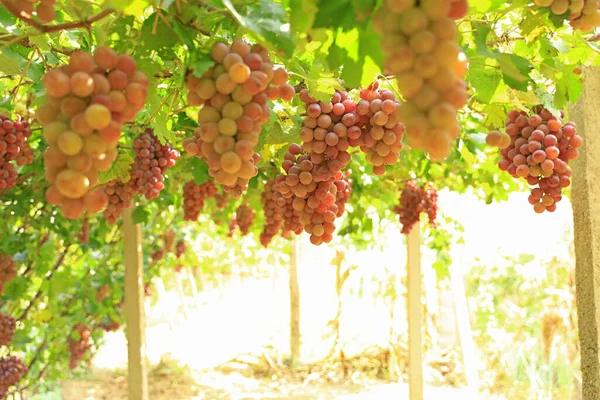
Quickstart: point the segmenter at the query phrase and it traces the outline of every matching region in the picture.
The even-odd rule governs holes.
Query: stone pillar
[[[600,67],[583,67],[584,91],[578,102],[570,108],[569,119],[577,124],[579,133],[584,139],[584,144],[580,151],[580,158],[572,163],[573,175],[572,201],[573,205],[576,264],[576,289],[579,335],[581,352],[582,388],[583,400],[600,400],[600,230]]]

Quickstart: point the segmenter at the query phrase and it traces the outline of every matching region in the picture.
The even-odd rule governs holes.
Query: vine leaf
[[[318,0],[290,0],[289,6],[291,11],[290,16],[291,31],[295,33],[305,33],[309,31],[313,25],[318,8]]]
[[[147,0],[107,0],[105,6],[116,9],[122,11],[126,14],[133,15],[137,17],[142,17],[145,10],[149,7],[151,2]]]
[[[205,182],[209,179],[208,166],[202,159],[194,157],[191,161],[192,167],[192,171],[195,183],[199,185]]]
[[[99,183],[102,184],[112,181],[119,178],[123,184],[130,180],[130,174],[131,166],[134,160],[132,156],[128,153],[120,152],[117,158],[110,169],[100,174]]]
[[[134,209],[131,216],[132,216],[132,220],[134,224],[144,224],[148,222],[149,221],[150,213],[143,207],[139,206]]]
[[[21,70],[19,62],[3,53],[0,53],[0,71],[7,75],[21,75]]]
[[[288,16],[281,4],[276,3],[271,0],[260,0],[259,3],[248,7],[248,14],[244,17],[237,11],[230,0],[223,0],[223,3],[243,27],[252,31],[257,34],[260,38],[273,45],[287,56],[291,56],[294,50],[294,43],[290,34]],[[283,29],[287,24],[288,30]]]

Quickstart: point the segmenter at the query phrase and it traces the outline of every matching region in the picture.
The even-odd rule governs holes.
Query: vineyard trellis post
[[[145,334],[144,288],[143,269],[142,232],[140,224],[134,224],[132,217],[132,208],[124,211],[123,220],[123,233],[125,276],[125,297],[126,331],[128,346],[128,386],[129,400],[149,400]]]
[[[290,296],[290,342],[291,364],[294,368],[299,361],[300,355],[300,348],[301,342],[300,335],[300,298],[298,276],[298,267],[297,263],[298,259],[298,240],[294,234],[290,242],[290,257],[289,274]]]
[[[422,359],[422,303],[421,299],[422,285],[421,262],[421,231],[420,224],[418,221],[412,228],[407,237],[407,307],[408,329],[408,342],[409,362],[408,373],[410,400],[423,400],[423,382]]]
[[[574,222],[574,238],[576,261],[576,296],[581,357],[582,385],[582,400],[600,400],[600,185],[598,181],[600,174],[600,140],[598,129],[600,123],[600,67],[583,67],[583,92],[577,103],[571,107],[569,117],[578,125],[578,134],[584,138],[585,144],[580,150],[580,157],[573,162],[573,177],[572,202]]]

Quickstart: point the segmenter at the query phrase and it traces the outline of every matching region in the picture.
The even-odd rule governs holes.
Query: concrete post
[[[123,232],[125,275],[125,298],[126,324],[126,333],[128,344],[128,384],[129,400],[149,400],[145,334],[144,292],[143,269],[142,237],[141,226],[133,223],[131,214],[133,209],[127,209],[123,215]]]
[[[569,119],[577,124],[579,133],[584,139],[584,145],[580,150],[580,158],[573,163],[573,181],[572,198],[574,219],[576,264],[576,294],[581,355],[582,385],[582,400],[600,400],[600,238],[600,78],[600,67],[583,67],[584,90],[581,99],[570,108]]]
[[[422,356],[422,309],[423,305],[421,300],[422,290],[421,255],[421,231],[420,224],[418,221],[412,228],[407,237],[407,307],[408,329],[408,346],[409,354],[408,379],[410,396],[410,400],[423,400],[423,379]]]

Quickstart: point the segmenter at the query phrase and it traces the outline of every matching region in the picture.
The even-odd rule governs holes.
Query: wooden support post
[[[300,337],[300,299],[297,264],[297,239],[295,234],[291,240],[290,251],[289,281],[290,291],[290,340],[291,364],[294,368],[300,360],[300,346],[301,342]]]
[[[583,67],[584,88],[580,99],[570,110],[569,118],[577,124],[579,133],[584,139],[584,144],[580,151],[580,158],[573,162],[573,183],[572,196],[574,223],[574,239],[576,258],[576,295],[581,356],[582,384],[582,400],[600,400],[600,185],[598,181],[600,174],[600,138],[599,134],[600,120],[600,67]]]
[[[133,223],[131,214],[133,209],[129,209],[124,212],[123,219],[123,231],[125,274],[125,292],[126,332],[128,344],[128,384],[129,400],[149,400],[146,352],[145,333],[144,294],[143,267],[142,237],[141,226]]]
[[[421,254],[420,250],[421,240],[421,234],[420,223],[417,222],[408,235],[407,240],[407,306],[408,328],[409,366],[409,374],[408,372],[410,400],[423,400],[423,382],[422,359],[422,313],[421,290],[422,286],[421,263]]]

